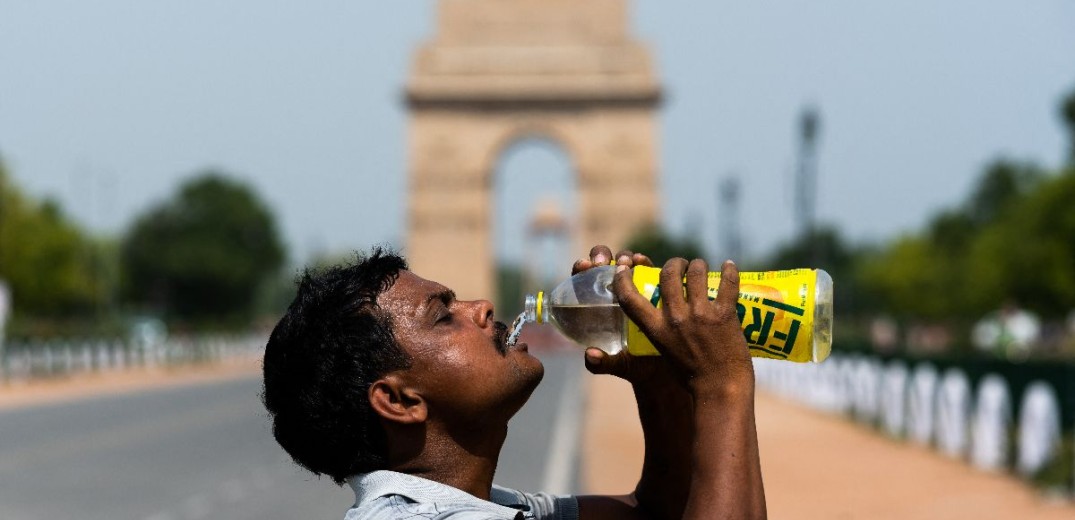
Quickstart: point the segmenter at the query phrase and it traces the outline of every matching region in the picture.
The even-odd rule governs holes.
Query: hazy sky
[[[414,47],[433,33],[433,2],[186,0],[181,2],[1,0],[0,7],[0,152],[18,183],[33,194],[54,196],[89,228],[112,232],[122,230],[139,211],[170,194],[185,175],[213,166],[248,180],[275,207],[288,241],[299,260],[314,251],[342,251],[385,241],[405,245],[405,111],[399,99]],[[837,224],[854,240],[882,240],[920,227],[934,210],[960,202],[986,162],[1001,155],[1057,166],[1067,150],[1056,106],[1062,95],[1075,88],[1075,4],[1067,0],[1013,1],[922,1],[710,2],[676,3],[632,1],[632,30],[651,46],[668,97],[661,115],[661,181],[664,222],[680,231],[693,214],[703,218],[703,243],[718,254],[715,192],[718,179],[735,173],[742,180],[741,227],[749,252],[759,255],[791,235],[796,118],[805,103],[816,103],[822,114],[817,209],[820,220]],[[566,157],[552,145],[522,143],[504,154],[497,177],[499,207],[519,225],[538,196],[559,196],[573,181]]]

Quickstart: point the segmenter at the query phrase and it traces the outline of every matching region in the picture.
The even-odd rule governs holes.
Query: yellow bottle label
[[[752,356],[809,363],[812,359],[817,272],[813,269],[794,269],[779,271],[755,272],[741,272],[737,311],[744,335]],[[663,305],[659,287],[660,268],[637,266],[633,270],[633,280],[640,293],[659,308]],[[658,351],[633,322],[628,319],[627,348],[632,355],[659,355]],[[710,300],[716,299],[721,273],[711,271],[708,275],[708,296]]]

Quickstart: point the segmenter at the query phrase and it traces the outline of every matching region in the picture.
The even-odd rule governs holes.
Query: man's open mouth
[[[509,333],[508,326],[504,323],[497,320],[494,324],[494,340],[495,346],[502,355],[506,355],[508,350],[507,341]]]

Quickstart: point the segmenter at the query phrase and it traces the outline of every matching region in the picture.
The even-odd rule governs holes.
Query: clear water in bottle
[[[619,304],[603,304],[550,305],[549,312],[553,320],[565,336],[585,347],[595,347],[611,354],[619,353],[625,346],[625,335],[626,317]]]

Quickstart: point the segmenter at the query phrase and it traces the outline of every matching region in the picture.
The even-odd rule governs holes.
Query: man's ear
[[[427,404],[423,397],[410,386],[396,372],[385,376],[372,383],[369,389],[368,397],[374,411],[384,419],[401,424],[415,424],[425,422],[428,416]]]

